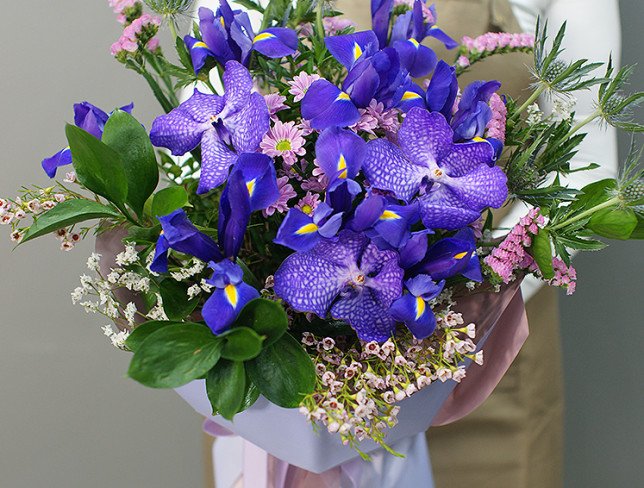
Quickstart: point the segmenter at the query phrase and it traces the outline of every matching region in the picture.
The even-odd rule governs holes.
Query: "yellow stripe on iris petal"
[[[464,257],[470,253],[466,252],[462,252],[455,255],[454,258],[459,260],[464,258]]]
[[[344,92],[339,92],[341,93],[337,96],[336,101],[341,100],[350,100],[350,98],[348,94]]]
[[[314,223],[310,223],[301,227],[296,231],[296,235],[304,235],[316,232],[318,230],[318,226]]]
[[[358,60],[363,53],[363,51],[360,46],[356,43],[354,43],[353,52],[354,61]]]
[[[340,176],[338,177],[343,179],[347,178],[347,165],[345,157],[341,153],[337,166],[337,170],[342,172],[338,175]]]
[[[253,43],[255,43],[267,40],[275,37],[274,35],[268,32],[264,32],[255,36],[253,40]]]
[[[404,101],[416,99],[422,98],[420,97],[422,96],[417,93],[412,91],[405,91],[402,97],[403,102]]]
[[[252,197],[255,190],[256,184],[256,178],[246,183],[247,189],[250,197]]]
[[[239,300],[239,296],[238,291],[235,285],[231,284],[230,284],[226,286],[224,290],[227,301],[230,303],[233,308],[236,308]]]
[[[401,216],[395,212],[390,210],[385,210],[379,218],[381,220],[396,220],[401,218]]]
[[[418,320],[424,313],[426,308],[426,304],[425,300],[421,297],[416,297],[416,315],[415,320]]]
[[[194,46],[193,44],[193,49],[197,48],[201,48],[208,49],[208,47],[206,43],[202,41],[197,41],[199,42],[195,42]]]
[[[486,139],[485,139],[481,137],[475,137],[471,140],[474,142],[486,142]]]
[[[418,48],[420,44],[419,43],[418,41],[412,38],[408,41],[416,48]]]

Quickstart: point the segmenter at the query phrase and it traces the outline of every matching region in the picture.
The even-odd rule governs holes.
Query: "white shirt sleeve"
[[[544,3],[544,0],[512,0],[513,11],[517,14],[523,29],[530,28],[534,29],[537,14],[548,21],[549,37],[552,39],[563,22],[567,22],[566,35],[563,42],[564,51],[562,57],[569,61],[584,59],[592,61],[607,61],[611,54],[614,65],[618,66],[621,53],[621,30],[620,26],[618,0],[551,0]],[[571,164],[572,170],[595,162],[601,166],[595,170],[573,173],[564,181],[572,187],[578,189],[593,181],[617,176],[618,167],[616,130],[610,126],[606,128],[596,121],[581,129],[587,134]],[[577,100],[575,120],[579,122],[594,112],[598,88],[594,87],[589,90],[574,93]],[[513,227],[528,209],[524,204],[517,204],[501,222],[499,227],[504,228]],[[521,286],[526,301],[538,291],[543,282],[529,275]],[[540,105],[547,114],[551,109],[551,101],[542,98]],[[604,67],[600,67],[596,72],[595,76],[602,76]]]

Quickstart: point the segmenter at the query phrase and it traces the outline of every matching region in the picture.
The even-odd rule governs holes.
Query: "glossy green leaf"
[[[139,325],[134,329],[126,339],[125,344],[131,351],[135,352],[146,339],[152,334],[165,327],[178,324],[177,322],[167,321],[150,321]]]
[[[235,323],[235,326],[249,327],[254,330],[260,335],[265,337],[265,347],[274,343],[286,332],[288,326],[288,317],[283,307],[276,302],[261,298],[257,298],[248,303],[240,313]]]
[[[638,223],[638,219],[635,213],[632,209],[628,208],[623,209],[619,208],[613,209],[603,209],[593,214],[588,224],[588,228],[600,236],[612,239],[623,240],[629,239],[636,228]]]
[[[554,278],[554,270],[552,262],[553,257],[552,254],[552,250],[549,232],[542,228],[537,235],[533,237],[530,252],[538,266],[544,279],[548,280]]]
[[[30,240],[69,226],[78,223],[94,219],[107,218],[118,219],[123,217],[118,211],[94,201],[82,199],[75,199],[62,202],[39,216],[30,227],[23,238],[22,243],[26,242]]]
[[[155,194],[152,203],[152,217],[154,218],[167,215],[189,204],[188,195],[184,187],[180,186],[170,186],[172,187],[164,188]]]
[[[188,289],[188,285],[177,281],[171,278],[166,278],[159,284],[159,289],[163,302],[163,308],[168,318],[171,320],[179,321],[186,320],[195,309],[199,301],[198,296],[190,300],[187,293]]]
[[[69,123],[66,127],[66,134],[72,155],[73,166],[77,176],[78,182],[91,191],[109,200],[123,210],[128,193],[128,184],[123,161],[117,152],[87,132]]]
[[[263,338],[252,329],[245,327],[235,327],[217,336],[224,340],[224,346],[222,352],[222,357],[228,359],[238,361],[245,361],[255,358],[262,351],[262,346]]]
[[[117,109],[110,117],[105,125],[102,141],[120,155],[123,162],[128,188],[126,201],[140,218],[143,214],[144,205],[146,201],[156,188],[159,178],[158,168],[154,150],[146,130],[132,115],[126,112]]]
[[[246,375],[243,362],[239,361],[231,361],[222,359],[211,369],[206,378],[206,389],[209,400],[213,409],[213,414],[217,413],[229,420],[242,409],[244,403],[246,391]]]
[[[164,327],[148,336],[146,340],[141,343],[133,357],[127,375],[146,386],[154,388],[176,388],[205,375],[220,359],[223,342],[216,337],[206,326],[199,324],[187,323]]]
[[[312,392],[315,386],[316,376],[314,366],[309,356],[296,339],[285,333],[277,342],[265,348],[259,356],[253,360],[246,363],[246,367],[251,380],[268,400],[277,405],[286,408],[294,408],[298,406],[306,394]]]
[[[246,383],[245,387],[244,398],[240,412],[246,410],[252,406],[258,399],[260,394],[259,390],[256,386],[250,379],[246,371]]]
[[[636,215],[637,219],[637,224],[635,228],[631,234],[630,239],[644,239],[644,217],[641,213],[637,213]]]

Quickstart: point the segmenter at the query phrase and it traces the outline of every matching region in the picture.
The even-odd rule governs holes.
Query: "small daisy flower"
[[[288,92],[294,96],[294,101],[297,102],[301,101],[312,84],[316,81],[320,79],[320,76],[316,74],[309,74],[305,72],[301,72],[301,73],[297,75],[290,81],[288,83],[291,87]]]
[[[270,116],[272,120],[276,121],[278,120],[275,116],[275,114],[290,107],[283,103],[286,101],[286,97],[278,93],[270,93],[272,94],[265,95],[264,98],[267,104]]]
[[[309,192],[307,192],[305,196],[299,201],[296,207],[304,213],[310,216],[320,203],[319,201],[320,195]]]
[[[260,144],[260,147],[263,153],[269,156],[274,157],[281,156],[286,165],[291,166],[297,162],[298,156],[302,156],[307,153],[304,147],[306,142],[299,127],[293,122],[284,123],[278,120],[265,136]]]
[[[288,176],[284,176],[277,179],[280,196],[277,201],[264,210],[263,211],[264,218],[273,215],[276,211],[279,213],[285,213],[289,208],[287,202],[297,195],[292,185],[288,183],[289,180]]]

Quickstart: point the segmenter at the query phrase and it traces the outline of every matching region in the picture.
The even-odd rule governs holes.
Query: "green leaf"
[[[255,331],[260,335],[266,337],[265,342],[265,346],[269,346],[281,338],[288,328],[288,317],[283,307],[277,303],[273,301],[261,298],[257,298],[248,303],[243,309],[235,322],[235,326],[249,327]]]
[[[109,200],[126,213],[124,205],[128,192],[128,184],[123,161],[117,152],[84,130],[69,124],[66,127],[66,134],[72,155],[73,166],[79,182],[89,190]]]
[[[549,280],[554,277],[554,271],[552,261],[553,257],[552,254],[552,250],[549,231],[541,229],[538,234],[533,237],[530,252],[539,268],[544,279]]]
[[[242,403],[242,407],[240,408],[240,412],[244,411],[251,407],[258,399],[260,394],[259,390],[255,384],[251,380],[246,371],[246,382],[244,395],[244,399]]]
[[[568,208],[570,214],[586,210],[603,203],[607,201],[611,198],[609,192],[617,188],[617,182],[613,179],[604,179],[587,185],[581,189],[581,193],[573,203]]]
[[[177,281],[171,278],[166,278],[159,284],[159,289],[163,302],[163,309],[170,320],[180,321],[186,319],[195,309],[200,299],[196,297],[190,300],[187,293],[188,285]]]
[[[146,130],[133,116],[121,110],[117,110],[110,117],[105,125],[102,141],[120,155],[123,162],[128,188],[126,201],[140,218],[143,214],[144,205],[146,201],[156,188],[159,178],[158,168],[154,150]]]
[[[182,186],[170,186],[172,187],[165,188],[156,193],[153,199],[151,213],[154,218],[167,215],[189,204],[188,195],[184,187]]]
[[[210,371],[206,379],[206,390],[213,409],[213,414],[218,413],[230,421],[242,408],[244,403],[246,392],[246,375],[243,362],[239,361],[229,361],[222,358]]]
[[[625,240],[629,239],[631,235],[637,226],[638,222],[638,218],[633,210],[629,208],[622,209],[618,208],[613,209],[607,208],[594,213],[590,219],[587,227],[600,236],[612,239]]]
[[[22,241],[23,243],[41,236],[69,226],[77,223],[93,219],[108,218],[117,219],[122,218],[121,214],[109,207],[93,201],[82,199],[73,199],[62,202],[39,216],[28,229]]]
[[[126,339],[125,344],[131,351],[136,352],[142,343],[152,334],[165,327],[178,324],[177,322],[167,321],[150,321],[139,325],[134,329]]]
[[[206,374],[220,359],[223,343],[204,325],[192,323],[186,323],[164,327],[153,333],[139,346],[132,359],[128,372],[130,377],[146,386],[154,388],[175,388],[183,385]]]
[[[217,336],[225,340],[222,352],[222,357],[228,359],[236,361],[244,361],[252,359],[258,356],[262,349],[263,338],[252,329],[245,327],[235,327]]]
[[[295,339],[288,334],[284,334],[277,342],[265,348],[259,356],[253,360],[246,363],[247,370],[251,380],[268,400],[277,405],[286,408],[294,408],[298,406],[306,394],[312,392],[315,386],[316,376],[314,366],[309,356]]]
[[[161,230],[160,224],[153,227],[130,227],[128,230],[128,234],[125,238],[125,240],[130,242],[134,242],[138,244],[149,244],[156,243],[159,237]]]
[[[639,213],[636,214],[637,220],[637,224],[635,228],[631,234],[630,239],[644,239],[644,215],[643,215]]]
[[[578,237],[572,236],[562,237],[564,236],[558,236],[555,243],[559,243],[563,245],[567,248],[575,250],[588,251],[596,251],[601,250],[607,247],[606,243],[593,239],[583,239]]]

